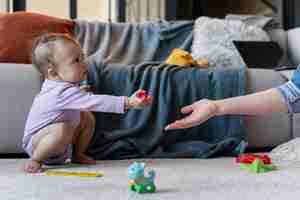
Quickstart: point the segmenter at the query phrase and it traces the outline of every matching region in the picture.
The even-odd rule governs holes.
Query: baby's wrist
[[[125,111],[126,111],[132,107],[131,103],[130,102],[130,98],[126,96],[125,97]]]

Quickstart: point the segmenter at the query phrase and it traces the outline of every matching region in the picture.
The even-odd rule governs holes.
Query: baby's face
[[[78,45],[69,41],[66,41],[62,42],[58,42],[55,46],[54,52],[54,56],[56,71],[58,75],[59,79],[69,82],[76,83],[86,79],[87,73],[87,68],[83,51]]]

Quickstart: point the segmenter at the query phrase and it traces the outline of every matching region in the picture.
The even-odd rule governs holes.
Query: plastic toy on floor
[[[256,173],[263,173],[271,171],[276,170],[276,166],[272,164],[271,158],[267,155],[251,154],[242,154],[235,158],[236,163],[239,163],[241,169],[243,169]]]
[[[236,162],[239,163],[249,164],[253,163],[255,159],[259,159],[263,161],[264,164],[271,164],[271,158],[267,155],[250,154],[243,154],[236,157]]]
[[[180,66],[185,67],[192,67],[207,68],[209,67],[209,63],[207,59],[202,59],[194,60],[190,53],[184,50],[179,48],[175,48],[168,57],[166,61],[164,62],[167,64],[171,64]]]
[[[44,173],[49,176],[70,176],[87,177],[102,177],[104,174],[101,172],[86,172],[70,171],[53,170],[48,170]]]
[[[145,163],[134,162],[134,163],[129,166],[128,171],[129,185],[129,189],[138,193],[152,193],[156,191],[156,188],[154,183],[155,175],[155,171],[153,170],[149,170],[147,178],[144,174],[145,168]]]
[[[269,164],[264,164],[262,160],[258,158],[256,159],[250,164],[248,164],[240,163],[240,168],[243,169],[247,170],[251,172],[258,173],[263,173],[275,170],[277,169],[275,165]]]

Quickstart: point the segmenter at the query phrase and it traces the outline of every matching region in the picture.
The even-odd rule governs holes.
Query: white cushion
[[[225,20],[214,18],[204,17],[200,17],[195,21],[194,30],[194,37],[192,45],[192,56],[196,59],[206,58],[212,67],[219,66],[226,67],[239,66],[244,64],[241,58],[232,41],[236,40],[239,41],[271,41],[267,33],[259,27],[247,25],[240,21],[236,20]]]

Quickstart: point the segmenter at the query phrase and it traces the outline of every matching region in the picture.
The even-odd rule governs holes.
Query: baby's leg
[[[72,138],[74,134],[75,130],[71,127],[64,123],[57,123],[50,125],[41,130],[36,134],[32,138],[31,145],[32,147],[31,158],[29,162],[25,164],[24,171],[31,173],[35,173],[39,171],[44,161],[48,159],[52,156],[61,155],[65,152],[66,147],[72,142]]]
[[[76,129],[73,140],[73,144],[75,144],[75,148],[74,157],[71,161],[75,163],[86,164],[96,164],[96,161],[89,157],[84,154],[92,138],[92,136],[95,126],[95,120],[93,114],[89,112],[81,112],[81,119],[79,127]]]

